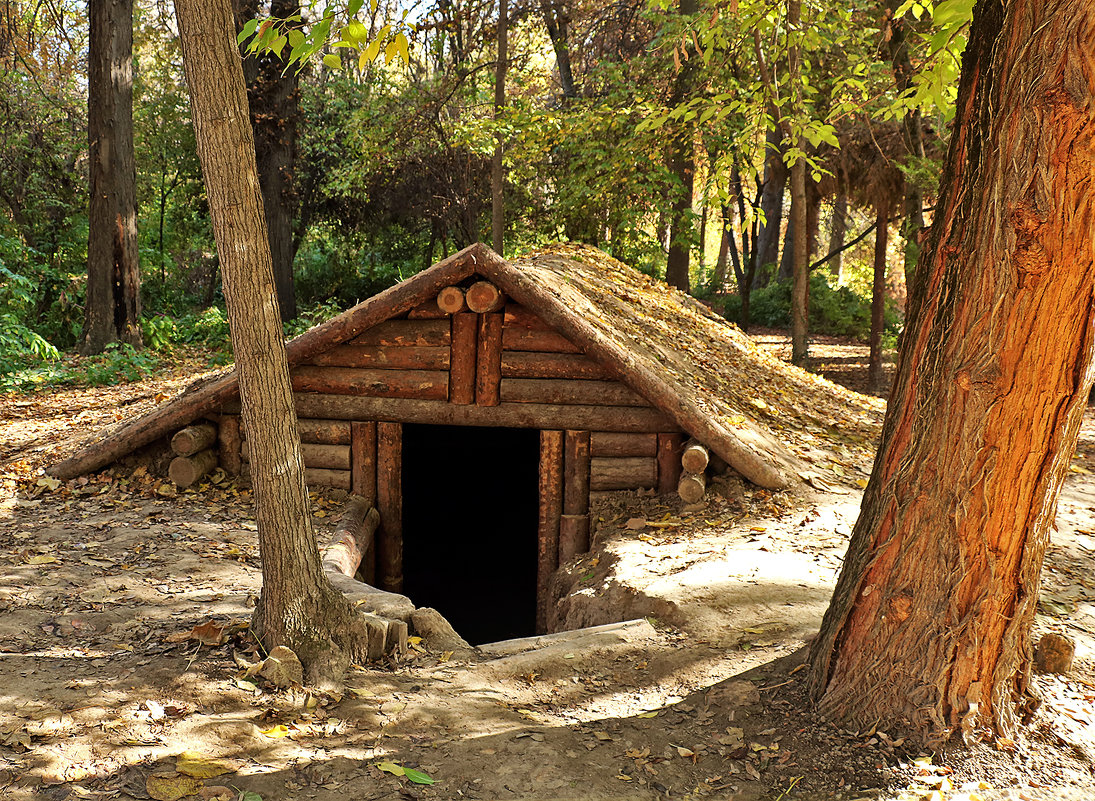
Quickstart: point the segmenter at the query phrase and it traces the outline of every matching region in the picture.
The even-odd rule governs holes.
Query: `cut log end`
[[[683,473],[678,484],[678,493],[682,500],[690,504],[698,503],[703,500],[706,489],[706,477],[704,473]]]
[[[441,290],[438,294],[436,303],[439,309],[447,314],[454,314],[465,310],[466,306],[465,299],[465,292],[461,287],[455,286],[450,286]]]
[[[700,443],[694,440],[690,440],[685,446],[681,456],[681,464],[685,472],[695,474],[704,473],[710,462],[710,455],[708,449]]]
[[[465,300],[469,309],[477,313],[486,313],[501,310],[505,304],[505,297],[499,289],[492,283],[488,281],[479,281],[469,287],[465,294]]]
[[[201,423],[184,427],[172,437],[171,448],[177,456],[190,456],[212,446],[217,440],[217,427],[211,423]]]

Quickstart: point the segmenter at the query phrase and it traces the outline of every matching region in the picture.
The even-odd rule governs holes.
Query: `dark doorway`
[[[406,424],[403,428],[403,592],[418,606],[435,607],[469,643],[474,645],[535,634],[538,495],[539,430],[527,429],[463,427]]]

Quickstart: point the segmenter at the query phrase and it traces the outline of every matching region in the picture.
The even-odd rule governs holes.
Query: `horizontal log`
[[[511,327],[545,330],[552,330],[550,326],[537,314],[527,307],[516,303],[511,302],[506,304],[504,315],[504,328]]]
[[[343,470],[312,468],[305,468],[305,483],[311,487],[326,487],[347,490],[351,490],[351,474],[349,470]]]
[[[581,349],[564,336],[554,331],[543,329],[536,329],[520,327],[503,327],[502,338],[503,349],[511,351],[553,352],[564,353],[580,353]]]
[[[217,463],[216,453],[211,448],[188,456],[179,456],[173,459],[169,466],[169,477],[178,487],[183,488],[191,486],[215,468]]]
[[[292,388],[298,392],[314,392],[400,398],[447,399],[449,375],[446,371],[404,370],[386,370],[328,367],[300,366],[292,370]]]
[[[317,366],[396,369],[447,370],[449,366],[449,347],[349,345],[341,345],[316,355],[310,360],[311,364]]]
[[[312,443],[338,445],[350,445],[350,422],[341,420],[331,420],[307,418],[300,418],[298,421],[301,443]]]
[[[706,469],[710,461],[710,455],[707,448],[700,443],[694,440],[689,440],[685,445],[681,457],[681,464],[684,471],[690,473],[703,473]]]
[[[441,309],[436,301],[431,299],[409,310],[407,314],[407,319],[441,319],[447,316],[445,311]]]
[[[683,501],[690,504],[698,503],[702,500],[705,494],[706,486],[706,477],[704,473],[690,473],[686,472],[681,475],[678,485],[678,493]]]
[[[618,407],[516,403],[502,403],[494,407],[463,406],[437,401],[310,393],[294,393],[298,416],[352,420],[369,420],[431,424],[553,429],[569,429],[632,432],[656,432],[673,431],[676,426],[659,410],[649,407]],[[225,411],[229,413],[239,408],[238,398],[224,403]]]
[[[608,370],[598,363],[581,354],[544,353],[504,351],[502,355],[501,369],[503,378],[560,378],[593,380],[613,377]]]
[[[360,345],[395,346],[441,346],[449,344],[450,328],[448,319],[406,319],[404,320],[388,320],[373,326],[351,340],[351,344]]]
[[[658,439],[656,434],[638,434],[596,431],[591,433],[591,455],[595,457],[653,457],[657,456]]]
[[[488,313],[501,310],[505,303],[505,297],[495,285],[488,281],[478,281],[470,286],[465,292],[465,300],[469,309],[477,313]]]
[[[500,395],[502,401],[561,404],[621,406],[650,406],[646,401],[623,384],[613,381],[554,379],[531,379],[505,378],[501,380]]]
[[[438,294],[436,301],[437,307],[446,314],[454,314],[466,310],[465,293],[464,289],[458,286],[451,286],[442,289]]]
[[[337,528],[322,555],[322,563],[325,570],[334,570],[351,578],[356,574],[363,559],[368,557],[373,549],[375,533],[379,523],[379,514],[366,499],[359,496],[353,496],[345,508]]]
[[[301,442],[301,452],[305,468],[349,470],[351,465],[350,445],[338,445],[307,443]],[[249,445],[245,440],[240,451],[244,462],[250,462]]]
[[[217,427],[211,423],[206,422],[185,427],[176,433],[171,440],[171,447],[176,456],[188,456],[211,447],[217,440]]]
[[[596,457],[590,459],[590,490],[646,489],[655,487],[657,481],[657,465],[655,459],[647,457]]]

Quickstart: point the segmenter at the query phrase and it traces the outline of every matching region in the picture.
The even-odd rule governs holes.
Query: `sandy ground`
[[[1088,416],[1047,559],[1038,630],[1066,633],[1077,642],[1076,668],[1070,676],[1037,678],[1045,703],[1020,741],[924,755],[887,731],[841,732],[813,716],[803,696],[803,645],[816,630],[834,584],[870,461],[832,440],[833,492],[766,493],[727,478],[717,482],[703,505],[683,509],[679,500],[632,493],[611,493],[597,500],[595,549],[560,572],[557,619],[568,628],[635,620],[631,625],[465,654],[432,651],[416,643],[404,658],[353,669],[342,691],[279,690],[248,674],[247,666],[261,658],[246,627],[260,583],[255,525],[248,491],[227,482],[180,493],[140,468],[126,467],[58,486],[36,472],[66,436],[120,419],[175,379],[124,388],[4,398],[0,404],[0,484],[0,798],[36,798],[429,799],[882,798],[1043,799],[1095,797],[1090,758],[1095,754],[1095,518],[1095,417]],[[322,537],[339,515],[338,494],[314,496],[313,521]]]

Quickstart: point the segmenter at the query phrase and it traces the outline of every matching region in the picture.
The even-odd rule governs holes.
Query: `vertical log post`
[[[669,494],[677,491],[680,478],[682,472],[681,457],[682,444],[684,440],[683,435],[674,433],[658,434],[657,464],[658,470],[658,479],[657,490],[659,494]]]
[[[377,424],[373,422],[355,422],[350,424],[351,454],[351,493],[361,497],[370,506],[377,505]],[[375,586],[376,578],[376,559],[377,549],[375,545],[365,553],[359,568],[365,583]]]
[[[476,404],[480,406],[498,406],[500,394],[503,314],[499,313],[487,313],[479,316],[478,343],[478,352],[476,366]]]
[[[587,552],[590,546],[589,496],[590,482],[590,432],[569,430],[565,432],[564,449],[564,487],[562,516],[560,524],[559,545],[559,564],[565,563],[578,554]]]
[[[234,415],[223,415],[218,425],[219,464],[226,473],[232,476],[238,476],[242,469],[241,449],[242,445],[239,417]]]
[[[548,586],[551,576],[558,567],[559,545],[559,531],[563,499],[564,431],[541,431],[539,477],[539,507],[536,629],[538,633],[546,633],[549,614],[549,603]]]
[[[452,315],[449,394],[449,401],[454,404],[468,405],[475,403],[477,339],[478,315],[473,313],[459,313]]]
[[[402,466],[402,424],[381,422],[377,424],[377,460],[376,483],[377,505],[381,520],[381,526],[377,543],[377,571],[380,588],[390,592],[401,592],[403,579],[402,570],[402,495],[401,488]]]

